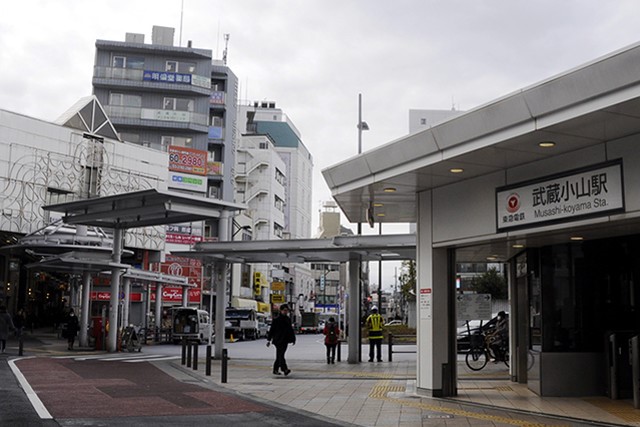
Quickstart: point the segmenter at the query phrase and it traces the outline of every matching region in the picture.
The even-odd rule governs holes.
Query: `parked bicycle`
[[[465,357],[465,361],[470,370],[478,371],[484,368],[488,363],[493,358],[496,362],[503,361],[508,368],[509,364],[509,353],[508,342],[505,340],[496,341],[500,339],[494,335],[488,335],[482,332],[478,332],[470,335],[470,348]]]

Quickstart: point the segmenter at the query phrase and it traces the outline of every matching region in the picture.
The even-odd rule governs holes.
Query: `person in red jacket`
[[[340,330],[333,317],[330,317],[327,323],[324,328],[323,333],[325,336],[325,341],[327,361],[328,364],[335,364],[335,355],[336,349],[339,339]]]

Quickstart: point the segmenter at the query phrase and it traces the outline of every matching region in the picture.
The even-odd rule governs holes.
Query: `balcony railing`
[[[208,115],[193,112],[172,110],[152,109],[135,107],[119,106],[114,106],[108,105],[104,107],[107,115],[112,118],[122,118],[146,120],[152,120],[172,122],[190,123],[207,126],[208,121]]]
[[[138,81],[148,81],[162,83],[190,86],[195,86],[209,89],[211,86],[211,81],[210,77],[196,75],[192,74],[176,73],[161,71],[134,69],[94,66],[94,78],[111,79]]]

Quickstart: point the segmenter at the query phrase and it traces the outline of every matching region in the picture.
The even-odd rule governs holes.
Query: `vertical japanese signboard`
[[[432,288],[424,288],[419,290],[419,295],[420,319],[431,319],[433,311],[432,300]]]

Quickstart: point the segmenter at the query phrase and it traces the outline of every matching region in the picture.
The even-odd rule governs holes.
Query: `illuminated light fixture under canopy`
[[[383,191],[387,193],[389,193],[396,192],[396,188],[392,187],[385,187]]]
[[[498,259],[498,257],[494,255],[490,256],[487,256],[486,259],[488,261],[497,261]]]
[[[519,249],[523,248],[526,246],[523,244],[514,244],[513,243],[512,248]]]
[[[571,236],[570,239],[572,241],[583,241],[584,239],[584,237],[580,236]]]
[[[377,216],[380,217],[384,217],[386,216],[385,213],[378,213]]]
[[[451,167],[450,172],[456,174],[464,172],[464,169],[462,168],[452,168]]]
[[[377,207],[383,207],[384,205],[383,203],[377,202],[372,204],[374,205],[372,206]]]
[[[537,144],[542,148],[551,148],[556,146],[555,142],[551,141],[542,141]]]

